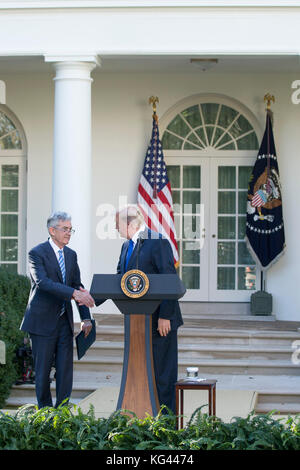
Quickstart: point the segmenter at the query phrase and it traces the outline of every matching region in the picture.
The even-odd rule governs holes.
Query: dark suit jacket
[[[74,289],[79,289],[81,285],[80,272],[77,261],[77,256],[75,251],[65,246],[64,251],[66,274],[66,281],[64,285],[63,281],[61,271],[54,251],[49,242],[49,240],[33,248],[29,253],[29,265],[31,284],[31,289],[27,306],[21,326],[21,330],[34,334],[45,336],[49,336],[54,332],[64,303],[66,310],[65,315],[67,315],[70,325],[73,331],[73,315],[71,301]],[[90,313],[88,308],[84,306],[78,306],[79,313],[82,320],[91,318]]]
[[[122,274],[131,269],[139,269],[147,274],[176,274],[172,249],[169,241],[157,233],[147,229],[139,235],[140,240],[138,240],[131,256],[126,271],[125,266],[126,256],[129,244],[129,240],[125,241],[122,247],[117,269],[117,274]],[[157,331],[158,318],[169,319],[171,323],[171,330],[176,330],[183,322],[179,305],[178,300],[163,300],[158,308],[152,316],[153,334],[158,334]]]

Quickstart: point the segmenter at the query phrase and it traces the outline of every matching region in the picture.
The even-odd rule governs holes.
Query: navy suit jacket
[[[34,334],[45,336],[49,336],[55,331],[64,302],[66,311],[65,311],[73,331],[73,314],[71,302],[74,289],[78,289],[82,286],[76,252],[66,246],[64,248],[64,253],[66,273],[66,282],[63,283],[60,267],[55,253],[49,242],[49,240],[33,248],[29,253],[29,264],[31,287],[28,303],[21,326],[21,330]],[[81,319],[91,319],[90,313],[88,308],[84,306],[77,306]]]
[[[168,240],[157,233],[147,229],[140,234],[128,263],[127,270],[125,267],[126,256],[129,244],[129,240],[125,241],[122,247],[117,269],[117,274],[122,274],[131,269],[139,269],[147,274],[176,274],[172,249]],[[163,300],[158,308],[152,316],[153,334],[157,335],[158,318],[169,319],[171,323],[171,330],[175,330],[183,324],[179,303],[177,300]]]

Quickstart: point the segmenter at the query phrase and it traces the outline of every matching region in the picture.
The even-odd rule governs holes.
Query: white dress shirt
[[[52,239],[50,236],[49,241],[49,242],[54,251],[58,261],[59,261],[59,251],[62,250],[63,257],[64,259],[64,251],[62,247],[62,249],[58,247]],[[65,262],[65,259],[64,260]]]

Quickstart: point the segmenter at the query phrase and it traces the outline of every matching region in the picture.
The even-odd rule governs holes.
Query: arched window
[[[26,158],[27,148],[25,135],[22,126],[14,114],[4,105],[0,105],[0,266],[5,268],[11,272],[25,273],[25,236],[26,204]]]
[[[258,142],[255,131],[253,127],[243,114],[235,109],[223,104],[207,102],[191,106],[183,110],[176,115],[168,125],[163,135],[162,142],[164,150],[203,150],[208,148],[212,148],[218,150],[254,150],[258,149]]]

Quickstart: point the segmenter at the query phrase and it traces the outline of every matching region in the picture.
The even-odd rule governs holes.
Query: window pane
[[[235,192],[230,191],[226,192],[220,191],[218,193],[218,212],[221,214],[235,214],[236,210],[236,196]]]
[[[167,129],[182,137],[184,137],[189,133],[191,129],[190,128],[184,121],[181,117],[180,115],[177,115],[171,122],[168,126]]]
[[[239,267],[238,270],[238,289],[241,290],[256,290],[256,268],[247,266],[248,267]]]
[[[199,289],[200,287],[200,268],[192,266],[183,266],[182,269],[182,279],[184,284],[187,289]]]
[[[200,244],[198,241],[194,242],[188,242],[184,241],[183,244],[183,254],[182,263],[187,264],[200,264]]]
[[[179,213],[180,211],[180,191],[178,191],[172,190],[172,194],[173,206],[174,213]]]
[[[180,235],[180,227],[181,215],[174,215],[174,222],[176,234],[177,239],[181,238]]]
[[[181,113],[193,128],[200,126],[202,123],[198,105],[196,105],[189,108],[188,108]]]
[[[200,191],[183,191],[183,212],[186,213],[191,213],[195,214],[196,213],[200,213]]]
[[[218,141],[217,148],[227,143],[232,141],[232,136],[231,138],[230,134],[227,133]],[[221,132],[220,130],[219,134],[222,135],[223,131]],[[233,146],[234,148],[234,143]]]
[[[1,235],[4,236],[17,236],[18,234],[18,215],[1,215]]]
[[[222,127],[226,129],[232,122],[238,113],[233,109],[227,106],[223,105],[222,104],[221,111],[219,117],[218,124]]]
[[[190,133],[188,137],[187,138],[187,142],[189,142],[195,144],[198,148],[201,147],[201,143],[197,136],[197,135],[193,134],[195,133]],[[196,149],[196,147],[193,148]]]
[[[235,264],[235,243],[233,242],[218,242],[218,264]]]
[[[203,117],[205,122],[205,124],[214,124],[216,123],[217,113],[220,105],[219,104],[211,103],[203,103],[202,105],[201,103]]]
[[[246,214],[247,208],[247,192],[241,191],[239,191],[238,196],[238,213],[241,214]]]
[[[5,269],[10,273],[17,273],[17,263],[13,263],[9,264],[2,263],[1,265],[0,263],[0,268],[4,268]]]
[[[15,128],[15,127],[8,117],[2,112],[0,112],[0,138],[6,134],[14,130]]]
[[[244,239],[246,232],[246,217],[239,216],[238,219],[238,238],[240,239]]]
[[[4,187],[18,187],[18,169],[19,171],[18,165],[2,165],[2,171],[1,186]]]
[[[237,140],[238,149],[241,150],[254,150],[258,149],[259,145],[258,144],[257,138],[254,132],[253,132],[242,138]]]
[[[207,139],[203,127],[199,127],[201,128],[196,129],[196,132],[199,137],[200,138],[202,143],[204,146],[208,145]]]
[[[214,131],[214,126],[206,126],[206,130],[208,142],[209,147],[210,146],[212,146],[212,139]]]
[[[17,261],[18,257],[18,243],[17,239],[2,239],[1,242],[1,261]]]
[[[172,190],[174,188],[180,188],[180,166],[167,166],[167,173],[171,186]]]
[[[236,147],[234,142],[232,142],[225,145],[218,145],[218,149],[223,150],[236,150]]]
[[[166,131],[165,131],[163,135],[162,141],[162,145],[163,149],[180,150],[183,144],[183,139],[182,139],[171,134]]]
[[[239,117],[233,124],[230,128],[229,132],[235,137],[233,138],[237,138],[241,135],[251,130],[253,128],[252,127],[248,121],[241,115]]]
[[[238,245],[238,264],[255,264],[255,263],[249,251],[245,242],[239,242]]]
[[[200,188],[201,174],[201,167],[199,166],[183,166],[183,187],[186,188]]]
[[[21,140],[18,132],[16,130],[9,135],[6,136],[2,138],[0,136],[0,148],[3,149],[21,149]]]
[[[233,290],[235,289],[235,268],[233,267],[218,267],[218,289],[222,289]]]
[[[222,166],[218,167],[218,188],[221,189],[232,189],[236,188],[236,169],[233,165],[232,167],[228,166]]]
[[[199,142],[196,144],[191,144],[190,142],[186,142],[184,145],[184,150],[197,150],[202,149],[200,142]]]
[[[252,167],[248,166],[240,166],[238,170],[238,188],[241,189],[247,189],[248,187],[248,185],[252,171]]]
[[[236,225],[235,218],[233,217],[218,217],[218,238],[221,239],[235,239],[236,233]]]
[[[1,211],[4,212],[17,212],[18,210],[18,190],[2,190],[1,195]]]
[[[190,239],[199,239],[200,237],[200,216],[185,215],[183,217],[183,238]]]

